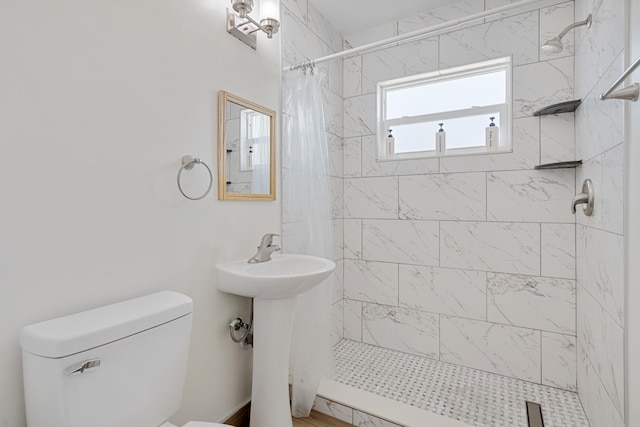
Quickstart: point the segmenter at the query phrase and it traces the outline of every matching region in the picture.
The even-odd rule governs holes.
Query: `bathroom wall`
[[[133,0],[125,2],[98,0],[88,2],[7,0],[0,2],[0,49],[3,58],[0,70],[0,286],[0,427],[25,427],[19,332],[24,325],[165,289],[186,293],[194,299],[195,307],[189,370],[183,407],[174,420],[177,424],[190,419],[220,421],[250,398],[251,351],[243,351],[228,338],[228,320],[238,315],[248,317],[248,300],[216,292],[215,263],[251,256],[263,233],[280,231],[280,202],[218,202],[215,190],[202,201],[190,201],[181,196],[175,182],[182,155],[197,155],[216,172],[217,118],[217,91],[224,90],[280,111],[280,57],[279,34],[270,41],[260,35],[256,52],[225,32],[225,2],[213,0]],[[202,167],[184,173],[184,189],[193,195],[205,190],[207,175]]]
[[[540,107],[574,99],[574,54],[572,33],[565,38],[565,51],[554,56],[540,52],[540,45],[574,21],[574,2],[548,1],[528,9],[512,11],[505,17],[488,18],[411,43],[405,43],[344,60],[344,319],[344,337],[368,343],[569,390],[576,390],[576,325],[575,220],[568,208],[575,189],[575,169],[536,171],[534,165],[574,159],[574,114],[542,117],[531,116]],[[501,154],[376,162],[376,83],[386,80],[512,54],[513,68],[513,153]],[[356,46],[506,4],[505,0],[467,0],[344,37],[346,46]]]
[[[576,96],[584,100],[576,114],[576,154],[585,164],[577,169],[576,192],[581,191],[583,179],[589,178],[594,182],[595,204],[593,216],[587,217],[580,212],[577,216],[577,290],[578,392],[591,426],[624,426],[624,343],[624,241],[623,216],[624,194],[624,102],[616,100],[601,101],[597,98],[625,71],[624,52],[625,2],[617,0],[605,0],[601,2],[576,0],[576,19],[583,19],[589,14],[593,14],[593,25],[589,30],[576,32]]]
[[[322,76],[322,94],[325,122],[325,128],[330,150],[330,164],[331,186],[333,201],[332,208],[333,226],[334,258],[336,262],[332,314],[332,343],[336,344],[343,336],[343,289],[342,285],[343,269],[343,145],[342,100],[342,60],[319,64],[317,70]],[[289,66],[337,52],[342,51],[342,37],[308,0],[282,0],[281,5],[282,27],[282,56],[283,66]],[[286,240],[287,225],[292,219],[288,213],[285,199],[283,213],[283,232]]]

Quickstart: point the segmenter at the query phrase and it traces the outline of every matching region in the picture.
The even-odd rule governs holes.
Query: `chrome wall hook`
[[[571,203],[571,210],[572,214],[576,214],[576,206],[579,204],[587,204],[583,207],[583,211],[586,216],[592,216],[593,212],[594,200],[593,184],[590,179],[586,179],[583,183],[582,192],[576,195],[573,199]]]

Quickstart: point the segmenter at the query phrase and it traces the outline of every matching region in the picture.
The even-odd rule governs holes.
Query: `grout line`
[[[541,384],[544,380],[544,376],[543,373],[544,369],[543,364],[543,334],[541,330],[539,331],[540,335],[540,380]]]
[[[363,341],[364,337],[364,303],[360,302],[359,306],[360,314],[360,328],[359,332],[360,336],[360,340]]]
[[[363,159],[363,138],[365,137],[359,137],[360,141],[359,144],[360,144],[359,148],[360,154],[360,160],[359,158],[360,164],[360,172],[359,170],[360,177],[363,177],[363,168],[364,170]]]
[[[489,171],[488,171],[486,172],[485,173],[485,221],[489,222],[488,221],[489,217],[488,218],[489,206],[488,196],[489,184]]]
[[[618,409],[618,404],[616,404],[614,400],[611,396],[608,388],[605,384],[601,377],[598,369],[594,365],[591,359],[587,358],[587,362],[591,365],[592,369],[600,384],[601,388],[609,399],[616,412],[622,418],[624,418],[624,414],[621,414]]]
[[[483,321],[489,322],[489,294],[490,290],[489,283],[489,278],[487,273],[485,273],[485,311],[485,320]]]
[[[541,276],[543,272],[542,260],[543,250],[543,245],[542,238],[543,240],[542,231],[542,224],[539,224],[539,271]]]
[[[577,274],[578,266],[578,223],[576,218],[574,229],[574,270],[575,284],[574,293],[575,291],[574,300],[575,307],[574,322],[576,335],[575,346],[575,350],[574,354],[576,355],[575,362],[575,385],[577,391],[578,373],[579,364],[578,366],[578,338],[579,334],[578,327],[578,312],[579,308],[578,303],[578,289],[580,285],[578,281],[578,272]],[[575,137],[575,130],[574,133],[574,159],[575,157],[575,145],[576,144]],[[576,170],[575,179],[576,185],[577,187],[578,174]],[[575,129],[575,119],[574,121],[574,131]],[[586,241],[586,234],[585,236],[585,243]],[[574,13],[575,11],[575,5],[574,7]],[[586,252],[586,246],[585,248],[585,254]]]
[[[442,353],[442,315],[440,315],[442,314],[438,315],[438,356],[437,360],[441,361]]]
[[[477,220],[462,220],[440,219],[425,219],[403,218],[355,218],[347,217],[342,219],[354,220],[356,219],[369,222],[400,222],[429,223],[443,222],[450,224],[480,224],[503,225],[514,225],[512,224],[525,225],[574,225],[574,222],[570,222],[522,221],[515,221],[493,220],[489,221]],[[624,235],[613,232],[581,224],[577,224],[585,227],[590,228],[614,235],[618,236],[622,236]]]
[[[345,298],[346,301],[350,301],[359,302],[364,308],[364,304],[373,305],[381,307],[386,307],[396,309],[400,309],[428,314],[432,316],[441,316],[475,322],[479,322],[497,326],[502,326],[513,329],[524,330],[531,332],[547,333],[551,333],[563,336],[573,337],[577,337],[577,335],[563,331],[555,331],[544,329],[497,322],[498,321],[485,320],[477,318],[468,317],[464,317],[457,314],[436,312],[423,310],[416,308],[404,306],[401,307],[390,304],[386,304],[372,301],[361,300],[349,298]]]
[[[441,222],[443,221],[438,221],[438,267],[442,267],[442,244],[443,246],[442,239],[442,229]]]
[[[538,18],[538,23],[537,28],[538,32],[537,37],[537,58],[538,56],[537,62],[541,62],[542,53],[540,52],[542,51],[541,47],[542,39],[541,41],[542,34],[541,25],[541,21],[542,15],[541,17],[540,9],[537,10]]]
[[[576,226],[582,226],[582,227],[590,229],[595,230],[611,235],[619,237],[625,237],[624,233],[619,233],[608,230],[590,225],[579,223],[576,222]]]
[[[402,219],[400,216],[401,211],[400,204],[400,177],[396,175],[395,180],[396,199],[397,203],[396,208],[397,215],[397,219]]]
[[[397,289],[396,287],[397,295],[397,307],[401,308],[400,307],[400,264],[398,264],[397,267]]]
[[[575,282],[577,279],[573,277],[563,277],[546,275],[501,271],[491,270],[475,269],[467,267],[458,267],[437,265],[421,264],[412,264],[407,262],[373,259],[351,258],[343,258],[344,261],[387,264],[394,264],[426,268],[437,268],[456,271],[488,273],[515,276],[521,276],[545,279],[550,279],[570,281]]]
[[[364,221],[363,219],[359,219],[360,237],[360,257],[359,259],[364,261],[365,260],[364,255]]]
[[[612,316],[608,309],[603,306],[600,302],[600,300],[596,298],[584,284],[578,283],[576,280],[576,297],[577,293],[578,287],[583,289],[584,292],[589,295],[600,308],[605,315],[610,318],[611,321],[615,323],[615,325],[624,330],[624,321],[622,325]],[[576,324],[576,335],[577,333],[577,322]],[[577,303],[576,306],[577,308]],[[576,312],[577,314],[577,309]]]

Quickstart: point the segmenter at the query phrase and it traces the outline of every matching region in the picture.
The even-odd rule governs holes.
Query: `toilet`
[[[176,292],[165,291],[28,326],[22,329],[20,339],[22,349],[27,427],[177,427],[167,421],[180,407],[186,375],[193,306],[191,298]],[[190,421],[182,427],[222,427],[224,424]]]

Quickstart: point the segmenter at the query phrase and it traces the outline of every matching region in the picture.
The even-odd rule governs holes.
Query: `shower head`
[[[559,53],[563,50],[564,46],[562,42],[562,38],[572,29],[581,26],[587,26],[587,28],[590,28],[592,21],[592,16],[593,15],[589,14],[586,20],[577,22],[568,26],[557,36],[549,40],[541,46],[541,50],[546,53],[553,54]]]
[[[560,38],[556,36],[545,43],[541,48],[543,52],[551,54],[555,54],[560,53],[563,49],[564,46]]]

